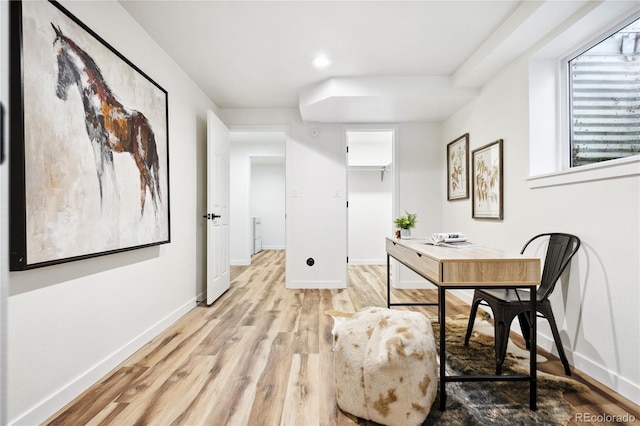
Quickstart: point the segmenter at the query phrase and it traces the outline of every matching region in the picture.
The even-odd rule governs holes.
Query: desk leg
[[[440,390],[439,388],[440,396],[440,411],[444,411],[446,404],[446,389],[445,376],[446,372],[445,365],[446,358],[445,341],[445,289],[438,285],[438,315],[439,327],[440,349],[440,358],[439,356],[440,364],[440,376],[439,380]]]
[[[387,304],[387,308],[390,308],[390,297],[391,292],[390,271],[390,257],[388,253],[387,256]]]
[[[537,299],[536,294],[537,288],[533,285],[530,289],[530,331],[530,374],[531,378],[530,385],[530,408],[533,412],[537,410],[537,338],[536,340],[537,332],[537,312],[536,308]]]

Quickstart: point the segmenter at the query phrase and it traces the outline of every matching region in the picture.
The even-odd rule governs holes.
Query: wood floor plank
[[[287,386],[287,390],[284,401],[282,417],[280,423],[286,425],[314,425],[319,424],[319,401],[320,397],[319,384],[324,378],[319,376],[319,355],[315,353],[302,353],[293,355]]]
[[[341,412],[338,408],[336,402],[335,389],[334,382],[335,384],[333,352],[322,351],[319,355],[319,370],[322,371],[323,378],[317,383],[319,395],[318,406],[319,416],[318,425],[335,425],[340,422]]]
[[[218,317],[220,321],[208,334],[200,343],[195,353],[197,355],[215,355],[220,350],[225,347],[226,343],[237,335],[238,327],[230,327],[229,324],[240,324],[247,311],[251,308],[252,304],[248,302],[243,302],[238,304],[222,315]]]
[[[239,333],[240,339],[235,339],[229,343],[225,353],[234,359],[223,358],[219,360],[209,373],[209,382],[194,399],[192,403],[176,421],[175,424],[197,425],[202,424],[225,424],[234,413],[240,403],[242,392],[248,391],[253,395],[257,380],[251,379],[263,370],[271,341],[266,336],[265,330],[269,328],[269,323],[264,322],[263,327],[253,326],[243,326]],[[236,358],[237,353],[242,354]]]
[[[347,289],[341,289],[337,290],[332,290],[332,300],[333,310],[345,312],[356,312],[356,308],[353,302],[350,298],[350,294]]]
[[[121,416],[117,417],[113,420],[122,424],[128,424],[135,419],[136,424],[162,424],[166,425],[173,424],[201,391],[209,380],[209,375],[215,363],[219,361],[217,356],[198,356],[190,358],[173,373],[151,397],[146,399],[145,408],[142,413],[129,414],[124,409]]]
[[[364,292],[360,291],[356,286],[347,286],[347,290],[349,297],[352,301],[356,310],[356,311],[369,306],[386,306],[386,300],[381,297],[377,293],[372,291]],[[350,282],[365,282],[369,284],[373,284],[376,281],[368,280],[366,274],[361,268],[349,268],[348,278]]]
[[[197,321],[198,315],[197,311],[192,311],[186,316],[187,324],[193,324],[192,329],[186,328],[176,336],[175,330],[171,330],[167,336],[159,336],[147,345],[154,350],[142,351],[146,354],[134,365],[147,366],[146,371],[142,374],[123,392],[114,400],[119,403],[129,403],[136,399],[147,399],[147,395],[155,393],[158,387],[186,361],[199,346],[204,338],[216,327],[217,321]],[[165,341],[168,337],[172,337],[171,344],[155,345],[156,341]],[[124,364],[127,365],[132,361],[128,360]],[[136,359],[136,353],[131,358]]]
[[[187,418],[180,424],[193,425],[247,425],[249,411],[241,407],[250,407],[253,403],[257,381],[250,376],[234,376],[233,380],[226,386],[223,392],[210,399],[210,401],[214,401],[213,408],[209,414],[202,420]]]
[[[372,424],[342,412],[336,406],[333,369],[332,337],[333,319],[324,313],[328,310],[354,312],[368,306],[386,306],[386,265],[351,265],[349,269],[347,289],[325,290],[287,289],[285,285],[284,251],[266,250],[252,257],[252,266],[233,267],[230,288],[211,306],[199,305],[93,386],[49,419],[45,424],[69,426],[83,425],[120,426],[154,424],[196,426],[201,425],[266,426],[279,425],[368,425]],[[619,415],[629,414],[640,420],[639,407],[575,369],[573,377],[591,387],[589,392],[568,394],[564,397],[580,413],[596,416],[604,414]],[[393,289],[393,301],[437,301],[437,290],[411,290]],[[446,310],[448,316],[468,314],[469,307],[448,291]],[[544,350],[539,351],[550,361],[539,364],[540,370],[562,376],[563,368],[558,359]],[[435,320],[437,316],[437,307],[396,308],[414,309]],[[513,336],[513,341],[521,347],[525,344],[519,336]],[[585,424],[573,419],[568,425]]]
[[[280,424],[283,409],[282,398],[287,393],[288,373],[291,369],[293,346],[293,333],[279,333],[273,341],[272,346],[267,363],[259,380],[256,390],[256,395],[249,419],[249,424],[264,425],[273,425]]]
[[[117,369],[104,379],[86,391],[74,402],[69,405],[58,414],[54,416],[48,423],[52,425],[67,425],[86,424],[93,418],[99,415],[101,411],[105,410],[109,411],[113,409],[112,402],[117,399],[119,395],[126,391],[143,374],[148,370],[148,367],[138,366],[124,366]]]
[[[99,426],[105,424],[112,424],[113,420],[129,405],[126,403],[112,403],[105,407],[95,416],[85,423],[82,423],[86,426]]]
[[[273,327],[275,323],[272,319],[276,317],[276,312],[269,311],[271,320],[262,322],[257,325],[243,328],[243,334],[247,336],[246,341],[237,343],[237,347],[233,349],[239,356],[235,365],[224,388],[218,388],[214,393],[207,396],[209,400],[216,401],[214,408],[208,416],[204,424],[227,424],[225,422],[231,422],[228,424],[246,424],[250,408],[253,403],[259,379],[267,365],[275,337],[279,334]],[[236,388],[240,393],[232,392]],[[218,376],[215,381],[221,382]],[[232,421],[233,417],[237,420]]]
[[[294,334],[294,353],[301,354],[317,354],[319,351],[319,342],[318,337],[319,321],[320,291],[309,291],[305,290],[297,328]]]

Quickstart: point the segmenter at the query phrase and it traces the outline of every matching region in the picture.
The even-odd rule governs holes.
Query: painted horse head
[[[59,99],[66,101],[68,96],[68,88],[73,85],[77,85],[81,78],[80,71],[80,64],[78,52],[82,52],[75,44],[75,43],[64,35],[59,27],[56,28],[52,23],[51,25],[55,32],[56,36],[53,45],[56,50],[58,69],[58,73],[56,90],[56,94]]]

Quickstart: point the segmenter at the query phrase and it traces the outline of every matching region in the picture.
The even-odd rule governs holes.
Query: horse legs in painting
[[[103,178],[105,174],[105,168],[108,174],[114,173],[113,153],[105,147],[104,143],[99,141],[95,141],[91,143],[94,152],[94,156],[96,164],[96,171],[99,185],[99,189],[101,204],[104,202],[105,191],[104,187]]]
[[[108,135],[96,121],[87,118],[85,123],[87,133],[89,137],[94,154],[96,166],[96,170],[99,186],[100,202],[104,208],[105,186],[105,174],[109,175],[111,181],[116,189],[115,169],[113,159],[113,152],[108,145]],[[113,191],[117,198],[118,191]]]
[[[148,188],[156,213],[158,208],[158,200],[160,196],[159,175],[159,164],[155,138],[154,134],[145,116],[137,111],[133,111],[130,121],[133,128],[132,135],[133,142],[131,152],[140,175],[140,192],[141,216],[144,212],[147,190]]]

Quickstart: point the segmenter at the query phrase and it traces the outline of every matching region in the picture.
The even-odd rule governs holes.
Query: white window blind
[[[640,18],[575,58],[569,61],[570,83],[571,137],[572,167],[640,154]]]

